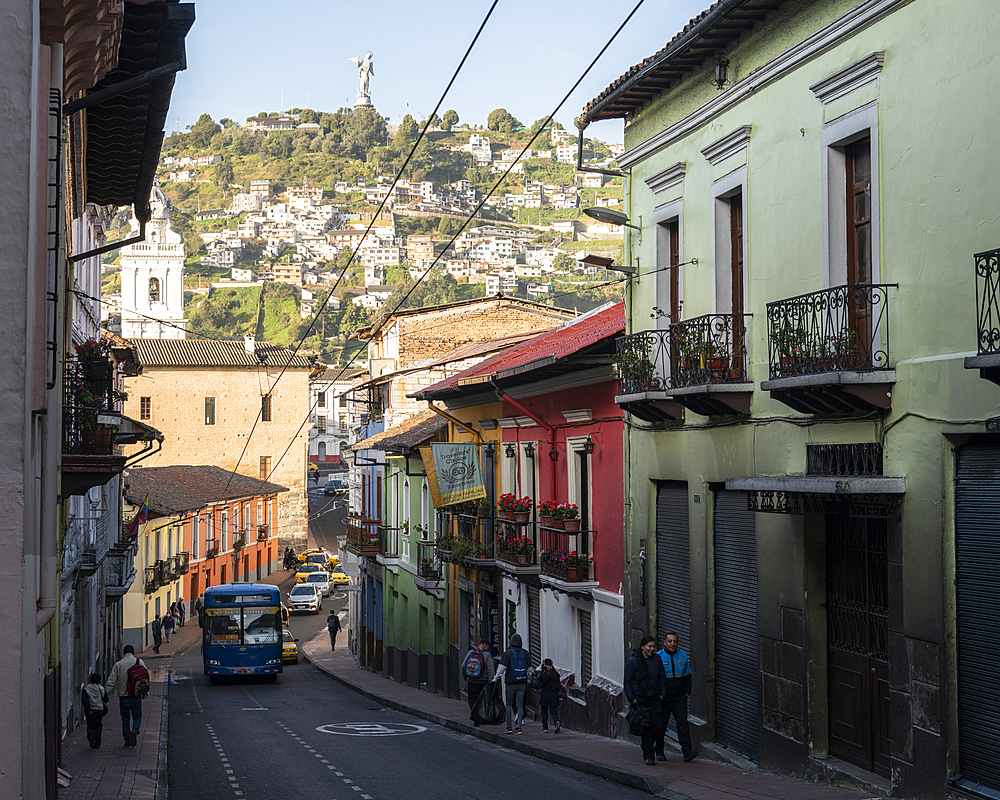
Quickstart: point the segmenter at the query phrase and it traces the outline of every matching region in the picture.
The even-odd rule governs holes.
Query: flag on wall
[[[433,502],[435,508],[451,505],[477,499],[483,499],[487,496],[478,457],[478,446],[474,443],[454,443],[432,442],[430,447],[419,447],[426,471]]]
[[[130,523],[126,533],[126,539],[135,539],[138,534],[140,526],[146,522],[148,518],[148,492],[142,504]]]

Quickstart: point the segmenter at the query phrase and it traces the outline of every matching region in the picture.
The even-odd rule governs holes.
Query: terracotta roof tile
[[[133,339],[132,342],[144,367],[282,367],[311,369],[313,366],[305,356],[294,354],[292,350],[265,342],[256,342],[253,356],[247,352],[242,341]]]
[[[379,433],[353,446],[354,451],[373,449],[385,451],[403,447],[414,447],[446,428],[448,423],[443,417],[432,411],[425,411],[417,414],[405,421],[385,431]]]
[[[220,467],[205,465],[174,465],[163,467],[132,468],[128,472],[128,487],[125,493],[126,501],[138,506],[148,494],[148,505],[151,514],[160,516],[181,513],[201,508],[213,503],[280,493],[288,491],[286,487],[241,474],[231,472]]]

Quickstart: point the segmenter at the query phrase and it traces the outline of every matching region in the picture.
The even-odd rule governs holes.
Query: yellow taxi
[[[312,563],[321,565],[324,570],[329,571],[339,564],[339,559],[323,550],[318,549],[314,549],[305,552],[299,557],[302,562],[306,564]]]
[[[335,586],[348,585],[351,581],[344,571],[342,566],[338,565],[329,573],[330,579],[330,585]]]
[[[314,572],[325,571],[321,564],[308,563],[301,565],[295,575],[295,583],[302,583],[306,582],[308,575]]]
[[[299,659],[298,656],[297,639],[293,638],[289,630],[283,630],[282,649],[282,662],[297,664]]]

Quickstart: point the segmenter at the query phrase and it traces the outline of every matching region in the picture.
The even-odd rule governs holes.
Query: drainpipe
[[[539,425],[547,430],[549,434],[550,451],[555,449],[555,428],[550,424],[546,422],[519,403],[508,395],[493,381],[492,383],[494,390],[501,399],[508,402]],[[550,459],[553,497],[557,494],[556,467],[556,462]],[[541,453],[538,453],[538,457],[541,457]]]
[[[583,148],[584,132],[589,123],[578,119],[575,122],[578,128],[578,133],[577,162],[576,167],[577,171],[601,174],[616,177],[624,177],[625,173],[620,170],[608,170],[592,167],[587,167],[583,165]]]
[[[40,440],[37,451],[34,440],[28,443],[25,460],[31,463],[39,452],[38,479],[33,474],[29,479],[35,482],[36,500],[39,509],[37,539],[39,559],[38,570],[39,581],[36,608],[36,631],[40,633],[52,621],[58,610],[57,541],[59,503],[57,482],[61,447],[62,357],[60,346],[64,338],[64,317],[57,312],[56,333],[54,340],[56,351],[56,381],[46,392],[46,413],[35,417],[37,424],[32,426],[32,440],[37,436]],[[55,285],[47,288],[58,298],[65,298],[64,238],[58,237],[59,246],[54,254],[55,266],[52,275]],[[58,89],[61,98],[63,87],[63,44],[50,44],[50,88]],[[64,224],[61,192],[58,196],[56,212],[56,229],[61,231]],[[60,135],[64,131],[60,119]],[[58,176],[57,183],[61,183],[62,176]],[[30,402],[31,393],[26,395]]]

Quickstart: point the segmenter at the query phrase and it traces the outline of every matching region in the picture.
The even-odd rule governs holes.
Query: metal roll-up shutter
[[[529,666],[535,667],[540,665],[542,657],[541,652],[540,609],[540,588],[528,585],[527,590],[528,614],[528,648]]]
[[[1000,616],[996,612],[997,580],[1000,575],[1000,444],[970,443],[958,450],[956,494],[956,571],[959,753],[962,784],[977,784],[1000,793],[1000,714],[1000,684],[997,680],[997,643],[1000,639]]]
[[[687,484],[683,482],[660,482],[657,488],[656,541],[656,598],[657,642],[659,647],[668,631],[678,632],[682,649],[690,649],[690,564],[688,498]]]
[[[592,633],[592,616],[590,611],[579,609],[579,619],[581,650],[581,664],[579,685],[585,688],[593,676],[592,668],[593,656]]]
[[[758,702],[757,566],[755,527],[755,514],[747,510],[746,492],[718,491],[715,496],[714,537],[715,635],[715,717],[716,741],[753,760],[757,758],[759,715]]]

